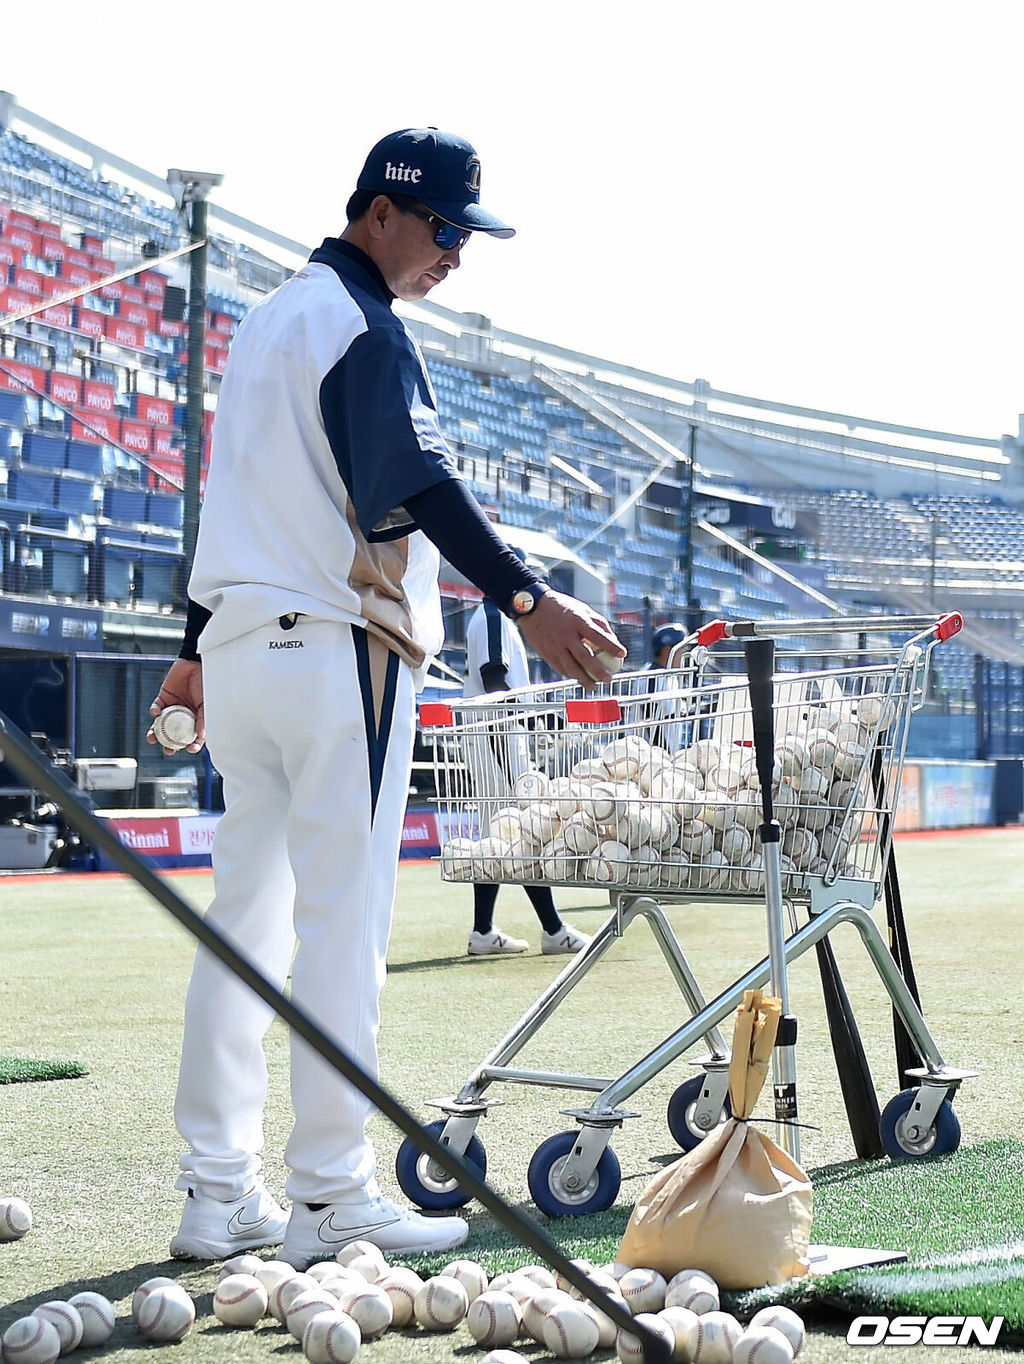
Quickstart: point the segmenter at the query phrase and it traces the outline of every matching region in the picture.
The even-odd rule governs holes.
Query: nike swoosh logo
[[[331,1213],[320,1225],[319,1234],[321,1240],[328,1243],[342,1244],[362,1238],[374,1232],[396,1223],[401,1219],[394,1217],[373,1223],[364,1224],[354,1227],[349,1224],[342,1226],[335,1226],[333,1220],[335,1214]]]
[[[243,1236],[263,1226],[269,1219],[268,1213],[252,1221],[243,1220],[243,1209],[238,1209],[232,1215],[227,1224],[228,1234],[234,1236]]]

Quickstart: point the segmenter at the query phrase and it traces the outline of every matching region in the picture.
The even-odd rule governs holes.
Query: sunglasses
[[[399,204],[400,211],[408,213],[419,218],[435,228],[433,242],[443,250],[450,250],[462,247],[471,235],[470,231],[461,228],[442,219],[435,214],[422,211],[408,204]]]

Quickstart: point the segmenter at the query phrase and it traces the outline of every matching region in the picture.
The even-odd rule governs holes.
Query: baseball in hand
[[[166,749],[179,750],[196,741],[197,733],[194,713],[187,707],[179,705],[166,706],[153,718],[151,727],[157,742]]]
[[[622,667],[625,659],[606,651],[599,651],[594,653],[594,662],[603,668],[610,674],[616,674]]]

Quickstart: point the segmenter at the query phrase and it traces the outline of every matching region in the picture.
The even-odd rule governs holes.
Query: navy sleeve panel
[[[187,611],[184,635],[182,644],[178,657],[191,661],[198,661],[199,657],[197,645],[199,637],[211,617],[212,613],[206,608],[189,598],[187,605]]]
[[[481,681],[486,693],[492,693],[512,690],[507,680],[507,671],[504,666],[485,666],[480,669]]]
[[[417,525],[437,547],[447,560],[499,607],[508,604],[516,591],[539,582],[538,576],[526,567],[497,534],[478,503],[460,479],[449,478],[406,500],[404,506],[415,519]]]
[[[370,538],[375,527],[413,496],[441,481],[459,477],[445,443],[420,361],[403,330],[396,327],[374,327],[359,336],[325,377],[320,388],[320,405],[328,439],[363,535]]]
[[[481,676],[486,670],[498,668],[507,671],[509,661],[505,656],[503,645],[503,616],[498,606],[491,599],[486,599],[483,604],[486,623],[487,656],[485,662],[481,664]]]

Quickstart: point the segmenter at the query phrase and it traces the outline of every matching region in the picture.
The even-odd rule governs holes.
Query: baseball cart
[[[639,1088],[702,1043],[695,1075],[675,1089],[668,1106],[668,1129],[681,1148],[690,1149],[728,1115],[729,1047],[719,1028],[737,1009],[745,991],[770,984],[786,1005],[786,967],[844,923],[853,923],[921,1063],[880,1115],[880,1145],[895,1159],[918,1159],[957,1149],[961,1132],[950,1100],[969,1072],[946,1066],[898,962],[872,915],[885,884],[910,719],[925,701],[932,651],[963,626],[960,616],[872,617],[823,621],[712,622],[675,648],[668,669],[620,674],[591,693],[565,681],[420,708],[421,727],[434,759],[443,880],[607,889],[611,912],[592,938],[471,1073],[456,1095],[429,1102],[443,1114],[429,1129],[484,1174],[487,1158],[476,1127],[501,1100],[491,1093],[499,1083],[552,1087],[589,1095],[589,1106],[563,1111],[576,1126],[543,1142],[532,1157],[527,1182],[536,1205],[551,1216],[582,1214],[610,1207],[620,1188],[619,1164],[610,1143]],[[609,950],[639,919],[647,920],[686,1007],[688,1020],[616,1078],[523,1069],[516,1056]],[[705,998],[666,911],[686,902],[764,901],[769,951],[713,999]],[[399,1183],[412,1201],[430,1210],[458,1207],[469,1195],[408,1139],[396,1159]],[[775,1078],[780,1137],[796,1155],[796,1124],[785,1127],[785,1113],[795,1116],[794,1034],[780,1036]]]

